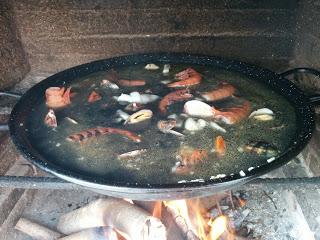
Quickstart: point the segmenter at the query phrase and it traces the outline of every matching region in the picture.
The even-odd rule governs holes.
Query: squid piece
[[[155,65],[157,64],[149,63],[151,64],[147,64],[145,67],[146,70],[155,70],[159,69],[159,66]]]
[[[70,104],[71,103],[70,98],[71,87],[65,89],[65,87],[49,87],[45,92],[46,101],[46,105],[50,108],[55,109],[64,107]]]
[[[164,64],[162,73],[165,75],[168,75],[170,70],[170,64]]]
[[[57,128],[57,121],[54,111],[51,109],[49,109],[49,111],[46,116],[44,120],[44,122],[47,126],[55,128],[56,126]]]
[[[147,152],[147,149],[137,149],[139,150],[135,150],[120,154],[119,156],[118,154],[118,159],[122,160],[131,159],[129,158],[134,158],[143,154]]]
[[[184,135],[183,134],[178,132],[174,130],[171,130],[177,125],[177,121],[174,119],[170,119],[168,120],[162,120],[158,121],[157,126],[160,131],[164,133],[169,133],[180,137],[184,137]]]

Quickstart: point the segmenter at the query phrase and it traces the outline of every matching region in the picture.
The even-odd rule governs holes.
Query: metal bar
[[[303,177],[301,178],[258,178],[251,181],[243,185],[236,188],[237,189],[244,189],[242,190],[249,189],[255,189],[282,190],[299,190],[303,189],[308,190],[315,190],[320,189],[320,177]]]
[[[18,98],[21,98],[22,94],[10,92],[6,92],[0,91],[0,96],[6,96]]]
[[[0,124],[0,131],[9,131],[9,126],[6,124]]]
[[[68,182],[64,180],[53,177],[39,177],[17,176],[0,176],[0,188],[12,188],[35,189],[62,189],[71,190],[86,189],[86,188],[76,184]],[[238,190],[243,189],[269,189],[271,190],[290,189],[294,190],[299,189],[315,189],[313,190],[320,189],[320,177],[312,177],[310,178],[307,177],[303,178],[261,178],[255,179],[243,185],[237,187]]]
[[[0,176],[0,188],[13,188],[34,189],[83,189],[84,187],[66,181],[55,177],[41,177],[19,176]]]

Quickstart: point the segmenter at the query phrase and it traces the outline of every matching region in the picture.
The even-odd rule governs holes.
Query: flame
[[[227,229],[227,223],[228,221],[226,216],[222,215],[213,220],[211,218],[210,220],[208,223],[208,224],[211,228],[209,236],[209,240],[215,240],[219,238]]]
[[[182,217],[184,219],[185,223],[188,227],[192,227],[192,223],[191,223],[188,211],[188,207],[186,201],[184,200],[175,200],[173,201],[164,201],[164,205],[167,207],[171,208],[171,209],[176,211],[178,215]]]
[[[123,200],[130,203],[130,204],[134,204],[134,203],[131,199],[123,198]]]
[[[230,234],[227,228],[228,224],[228,220],[226,216],[221,215],[214,219],[210,218],[203,217],[207,211],[206,209],[202,208],[199,200],[187,202],[186,200],[177,200],[175,201],[165,201],[164,204],[167,208],[170,213],[173,211],[175,216],[172,216],[176,219],[179,217],[184,219],[185,224],[188,228],[188,232],[192,231],[200,240],[217,240],[223,233],[227,233],[228,238],[226,239],[230,240],[234,239],[232,234]]]
[[[162,203],[161,201],[157,201],[154,206],[153,213],[152,211],[152,216],[157,217],[155,218],[161,219],[162,213]]]

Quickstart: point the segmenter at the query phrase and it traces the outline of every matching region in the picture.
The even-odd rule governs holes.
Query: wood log
[[[120,238],[114,230],[110,227],[101,227],[97,228],[93,228],[84,230],[61,238],[58,239],[60,240],[119,240]]]
[[[52,230],[33,222],[29,220],[21,217],[15,226],[15,230],[16,229],[30,236],[35,240],[56,240],[62,236],[62,234]]]
[[[161,216],[161,220],[166,227],[167,231],[167,236],[168,240],[183,240],[185,239],[180,229],[177,225],[172,216],[167,210],[165,206],[164,207],[162,203]],[[154,213],[154,210],[160,202],[142,201],[134,201],[135,204],[142,208],[150,213]]]
[[[106,226],[111,226],[125,236],[126,239],[138,240],[166,240],[166,229],[160,220],[150,215],[149,213],[135,205],[120,199],[108,198],[104,199],[99,199],[81,208],[64,215],[59,220],[57,228],[61,233],[68,235],[89,228],[101,227]]]
[[[189,225],[184,217],[180,215],[179,211],[173,207],[172,208],[169,204],[166,208],[167,210],[171,215],[177,225],[182,232],[186,240],[200,240],[200,239],[195,232],[192,226]]]

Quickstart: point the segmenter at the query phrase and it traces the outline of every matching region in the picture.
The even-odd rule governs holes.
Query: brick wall
[[[294,66],[303,66],[315,68],[320,70],[320,29],[319,25],[320,21],[320,0],[301,0],[298,5],[297,30],[297,35],[295,47],[295,55],[293,63]],[[312,78],[304,78],[304,85],[313,92],[320,92],[320,80]]]
[[[1,0],[0,3],[0,89],[8,88],[12,86],[21,80],[29,70],[29,66],[23,49],[21,44],[19,35],[17,31],[12,8],[11,4],[6,0]]]
[[[320,29],[319,25],[320,21],[320,0],[302,0],[299,4],[299,11],[297,29],[296,52],[296,63],[306,65],[311,67],[320,68]]]
[[[167,1],[155,0],[151,1],[139,0],[121,0],[117,1],[109,0],[83,0],[79,1],[73,0],[32,0],[28,1],[14,0],[14,8],[18,27],[32,68],[44,71],[58,71],[82,63],[103,58],[131,53],[155,51],[185,51],[195,53],[203,53],[222,56],[244,60],[266,66],[273,66],[277,69],[285,68],[293,55],[295,32],[295,25],[297,2],[288,0],[281,1],[273,0],[268,1],[240,0],[227,1],[223,0],[195,0],[183,1],[179,0]]]
[[[320,0],[301,0],[298,5],[297,30],[297,35],[295,47],[295,55],[293,63],[292,61],[292,66],[297,67],[311,67],[320,70],[320,29],[319,25],[320,21]],[[306,164],[314,175],[320,176],[320,149],[319,145],[320,133],[320,115],[316,115],[316,122],[317,126],[314,132],[313,137],[302,154]],[[303,88],[311,93],[316,93],[320,94],[320,79],[312,77],[304,77],[302,82],[299,83]],[[320,107],[316,107],[316,111],[320,113]]]

